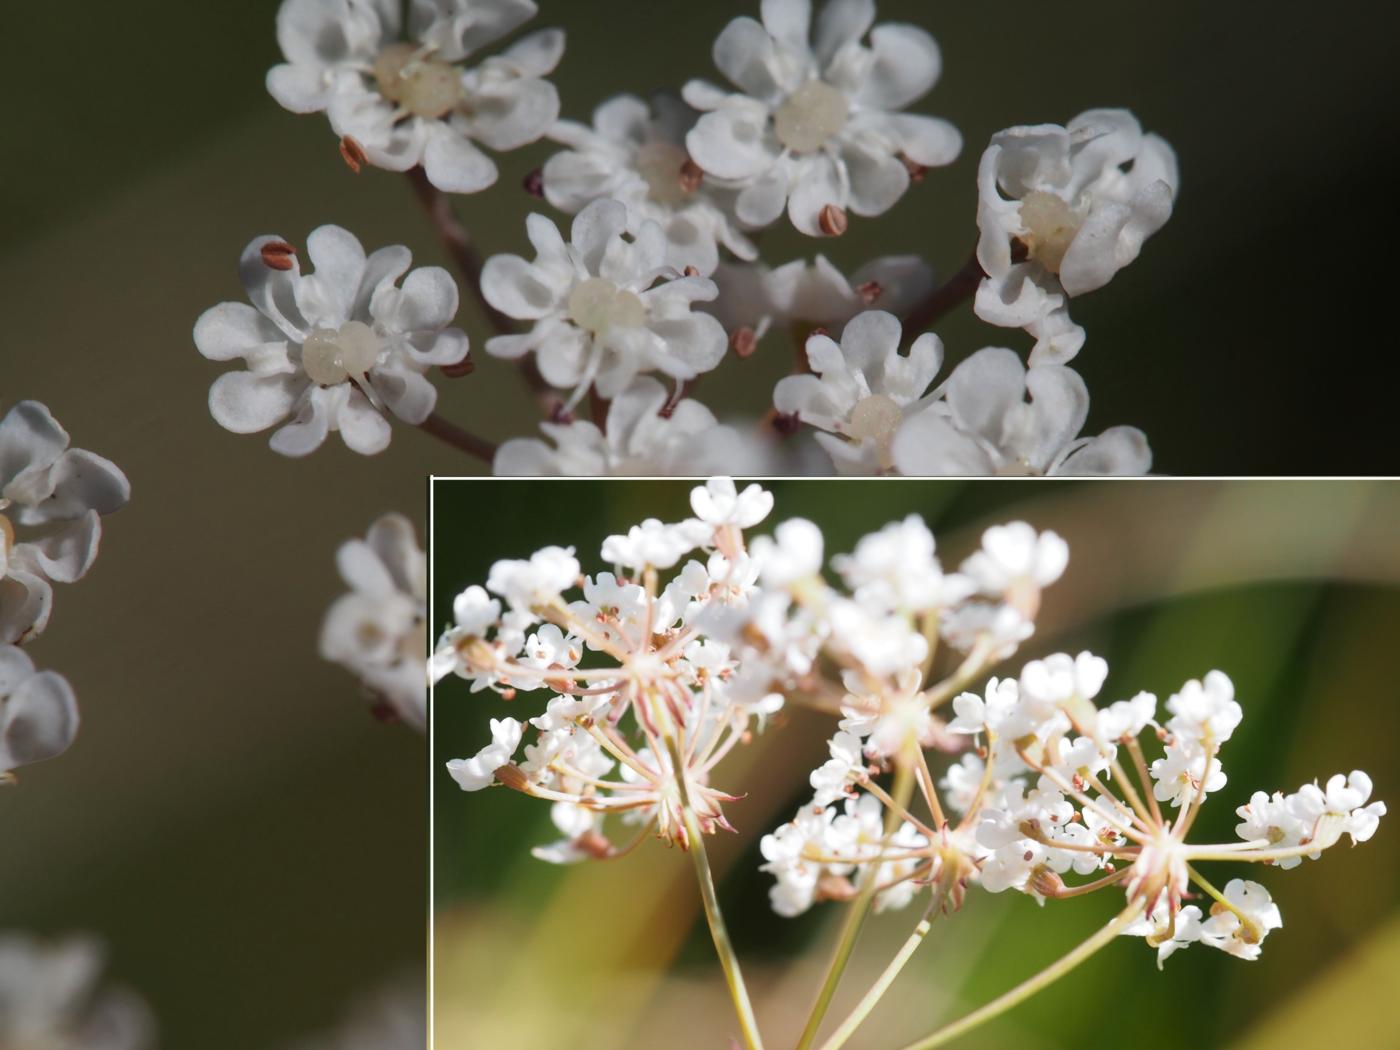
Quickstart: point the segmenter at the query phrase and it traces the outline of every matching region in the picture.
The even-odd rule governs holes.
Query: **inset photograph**
[[[1341,482],[709,481],[434,481],[431,519],[433,890],[432,1032],[438,1050],[485,1046],[890,1048],[1102,1045],[1283,1047],[1320,1028],[1350,1045],[1390,1046],[1400,1039],[1400,1008],[1381,996],[1400,946],[1400,847],[1387,825],[1400,695],[1389,669],[1400,620],[1400,484]]]

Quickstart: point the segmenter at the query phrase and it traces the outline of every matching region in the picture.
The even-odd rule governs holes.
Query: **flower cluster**
[[[544,416],[499,445],[444,425],[429,430],[507,475],[903,474],[1086,475],[1147,473],[1153,461],[1143,432],[1121,425],[1084,437],[1090,393],[1068,363],[1083,347],[1085,331],[1069,318],[1068,299],[1104,286],[1170,217],[1180,179],[1173,150],[1124,109],[1091,109],[1067,123],[1012,127],[991,137],[978,168],[977,250],[962,270],[940,283],[919,255],[877,257],[848,276],[825,258],[762,259],[757,236],[786,217],[800,235],[837,239],[853,220],[880,217],[962,152],[963,136],[946,119],[912,111],[940,80],[943,56],[926,28],[878,21],[875,0],[767,0],[722,27],[712,52],[725,86],[696,79],[647,99],[625,92],[597,104],[588,123],[560,117],[560,97],[547,79],[564,55],[561,31],[529,32],[470,68],[463,63],[514,34],[538,13],[533,0],[411,0],[405,20],[395,0],[283,0],[276,33],[286,61],[268,72],[267,89],[289,111],[326,112],[348,165],[407,172],[493,332],[486,351],[517,364]],[[380,452],[389,442],[389,414],[416,426],[429,420],[437,395],[423,375],[433,365],[456,377],[471,373],[465,336],[452,328],[457,287],[432,267],[407,275],[407,251],[393,247],[368,258],[345,230],[323,226],[307,243],[317,274],[302,277],[295,248],[278,238],[258,238],[244,254],[243,275],[254,308],[222,304],[201,317],[194,340],[205,357],[248,364],[215,382],[209,406],[218,423],[240,434],[276,427],[271,446],[289,456],[309,453],[334,429],[360,453]],[[510,151],[541,140],[560,148],[525,180],[526,189],[573,219],[568,238],[542,213],[526,222],[533,258],[505,252],[480,261],[446,194],[479,192],[497,182],[497,166],[478,146]],[[767,416],[749,421],[696,400],[696,384],[722,368],[731,391],[767,365],[743,365],[775,329],[795,341],[791,373],[776,380]],[[1027,356],[997,345],[962,353],[943,377],[943,345],[927,328],[968,297],[986,323],[1025,330],[1035,341]]]
[[[0,933],[0,1044],[11,1050],[148,1050],[155,1045],[155,1027],[147,1006],[137,995],[121,988],[99,988],[99,979],[105,955],[98,944],[88,937],[72,937],[53,943],[40,942],[23,933]]]
[[[53,601],[52,582],[71,583],[85,575],[96,560],[102,533],[102,517],[123,507],[130,497],[130,484],[120,469],[110,461],[84,449],[69,448],[69,436],[42,403],[22,400],[0,419],[0,783],[14,782],[14,768],[60,755],[73,743],[80,721],[73,691],[66,679],[52,671],[37,671],[31,657],[19,647],[34,640],[49,624]]]
[[[1108,676],[1107,662],[1088,653],[1054,655],[1027,663],[1016,678],[989,678],[982,692],[955,692],[934,684],[908,701],[911,746],[902,753],[873,736],[859,739],[858,695],[848,696],[840,729],[829,743],[830,759],[811,773],[814,800],[763,841],[764,869],[775,875],[772,904],[780,914],[795,915],[819,900],[854,897],[856,879],[874,888],[876,906],[903,906],[925,885],[932,885],[939,908],[959,907],[970,884],[995,894],[1013,888],[1045,902],[1118,886],[1127,894],[1121,933],[1145,937],[1162,960],[1196,941],[1253,960],[1268,932],[1283,925],[1279,909],[1262,883],[1236,878],[1218,890],[1195,866],[1209,860],[1293,867],[1347,837],[1361,843],[1373,836],[1386,805],[1370,801],[1372,781],[1360,771],[1305,786],[1292,795],[1257,793],[1240,809],[1239,842],[1195,845],[1186,838],[1205,800],[1227,784],[1218,755],[1243,717],[1231,681],[1219,670],[1187,683],[1166,701],[1166,721],[1158,721],[1158,698],[1146,692],[1105,705],[1097,703]],[[901,762],[912,766],[928,814],[916,816],[907,793],[882,788],[875,775],[893,767],[898,785]],[[961,754],[936,782],[924,752],[928,749]],[[1164,754],[1149,764],[1140,739],[1145,733],[1160,742]],[[1211,900],[1208,911],[1182,901],[1203,895]],[[934,713],[949,702],[952,718]],[[1090,880],[1067,885],[1066,875]]]

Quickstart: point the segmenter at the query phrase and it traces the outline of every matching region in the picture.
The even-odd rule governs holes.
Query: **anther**
[[[750,357],[755,352],[757,345],[757,336],[755,330],[748,326],[741,326],[733,331],[730,336],[729,347],[734,354],[741,359]]]
[[[263,263],[271,269],[279,271],[290,271],[295,265],[296,249],[285,241],[270,241],[263,245],[260,252]]]
[[[368,163],[368,157],[361,143],[351,135],[345,135],[340,139],[339,146],[340,155],[349,169],[355,174],[359,174],[364,164]]]
[[[859,285],[855,290],[857,294],[865,305],[870,305],[877,301],[882,295],[884,290],[878,281],[872,280]]]
[[[527,174],[522,181],[522,186],[526,193],[537,199],[544,199],[544,180],[542,168],[536,168]]]
[[[703,181],[704,171],[688,156],[680,168],[679,177],[681,189],[688,194],[692,193],[699,189]]]
[[[839,237],[845,233],[849,224],[848,216],[844,209],[834,204],[828,204],[822,208],[819,217],[819,227],[822,233],[830,237]]]

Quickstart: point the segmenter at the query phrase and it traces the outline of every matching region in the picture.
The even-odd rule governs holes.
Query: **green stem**
[[[921,1039],[907,1045],[903,1050],[929,1050],[941,1046],[1018,1005],[1071,971],[1121,934],[1143,911],[1143,901],[1133,903],[1108,924],[1059,960],[996,999],[933,1032]]]
[[[935,895],[914,930],[891,962],[857,1006],[823,1045],[819,1050],[839,1050],[854,1033],[881,999],[928,933],[939,902],[939,897]]]
[[[870,865],[867,869],[858,895],[847,914],[830,964],[806,1025],[795,1050],[810,1050],[848,962],[863,924],[869,913],[877,887],[878,865]],[[906,812],[915,786],[911,762],[903,761],[898,764],[891,794],[896,807],[887,807],[885,837],[889,837],[898,825],[901,810]]]
[[[683,759],[674,735],[668,735],[667,740],[681,798],[683,818],[687,833],[688,849],[693,861],[713,942],[722,967],[746,1047],[750,1050],[762,1050],[763,1046],[756,1018],[733,946],[730,940],[719,903],[702,833],[690,801]]]

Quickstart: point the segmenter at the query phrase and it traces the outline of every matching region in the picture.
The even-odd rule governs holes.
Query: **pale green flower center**
[[[879,464],[884,470],[892,467],[891,446],[895,435],[903,421],[903,411],[894,400],[883,394],[872,394],[859,401],[852,411],[846,426],[847,435],[857,442],[872,441],[876,447]]]
[[[787,98],[774,114],[775,134],[785,147],[797,153],[809,153],[819,149],[845,126],[849,113],[849,104],[845,94],[823,81],[814,79]]]
[[[1058,195],[1042,191],[1031,191],[1022,199],[1019,211],[1021,223],[1028,233],[1023,237],[1029,256],[1037,261],[1049,272],[1058,274],[1065,256],[1084,219]]]
[[[314,382],[322,386],[334,386],[353,378],[363,385],[367,372],[377,364],[381,347],[380,340],[372,328],[362,322],[349,321],[338,329],[318,328],[310,334],[303,345],[302,363],[307,376]]]
[[[373,74],[383,95],[415,116],[433,119],[445,116],[463,101],[464,95],[460,71],[449,63],[422,56],[414,44],[396,43],[384,49],[374,63]]]
[[[637,295],[602,278],[589,278],[576,285],[569,297],[567,305],[568,315],[576,325],[597,335],[602,334],[614,328],[634,328],[643,326],[647,315],[646,306]]]

